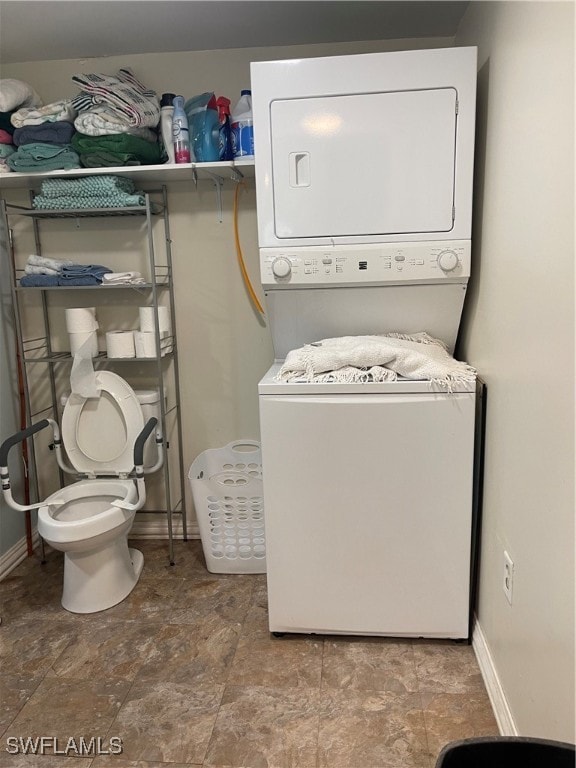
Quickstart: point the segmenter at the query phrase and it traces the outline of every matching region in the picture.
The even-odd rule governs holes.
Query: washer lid
[[[94,475],[117,475],[130,473],[134,466],[134,443],[144,424],[142,409],[135,393],[126,381],[110,371],[98,371],[96,375],[96,385],[102,391],[99,398],[82,398],[73,394],[68,399],[62,416],[62,436],[69,460],[75,469],[82,473]]]
[[[328,383],[288,382],[278,381],[276,377],[284,361],[277,359],[258,384],[259,395],[269,395],[297,397],[307,395],[332,395],[359,394],[364,395],[387,394],[429,394],[435,397],[449,397],[455,393],[472,393],[476,391],[476,380],[468,381],[454,382],[450,392],[429,380],[412,380],[400,377],[394,381],[360,383],[356,382],[334,382]]]

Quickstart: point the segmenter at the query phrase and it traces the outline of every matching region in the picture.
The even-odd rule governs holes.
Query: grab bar
[[[51,427],[53,432],[55,445],[59,445],[61,441],[57,423],[51,419],[44,419],[39,422],[27,428],[16,433],[4,441],[0,447],[0,477],[2,489],[2,493],[7,504],[12,508],[18,511],[24,511],[33,510],[45,505],[45,501],[29,505],[22,505],[16,502],[12,495],[8,467],[8,455],[11,448],[39,432],[49,426]],[[50,505],[59,506],[65,502],[56,500]]]

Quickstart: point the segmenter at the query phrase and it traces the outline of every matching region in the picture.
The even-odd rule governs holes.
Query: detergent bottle
[[[176,164],[188,163],[191,162],[188,121],[184,108],[184,100],[182,96],[176,96],[173,100],[172,132],[175,160]]]
[[[219,160],[219,123],[217,101],[213,92],[206,92],[191,98],[187,101],[184,108],[189,121],[193,154],[196,162],[215,162]]]
[[[224,96],[217,99],[217,104],[219,115],[219,159],[222,161],[230,161],[234,159],[234,151],[232,143],[232,137],[230,117],[230,100]]]
[[[249,89],[243,89],[239,100],[232,111],[231,119],[232,133],[232,140],[235,158],[254,158],[253,122],[251,92]]]

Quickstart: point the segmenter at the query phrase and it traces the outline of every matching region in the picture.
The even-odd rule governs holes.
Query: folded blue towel
[[[113,271],[109,268],[102,265],[97,265],[73,264],[69,265],[63,266],[61,270],[61,277],[66,279],[90,276],[96,278],[100,283],[102,280],[102,275]]]
[[[75,131],[74,125],[65,121],[58,121],[56,122],[47,122],[37,125],[30,125],[18,128],[14,131],[13,138],[13,143],[17,146],[38,142],[47,144],[68,145]]]
[[[113,272],[112,270],[104,266],[98,265],[91,265],[73,264],[71,266],[63,266],[58,274],[27,274],[20,278],[20,285],[24,287],[87,286],[100,285],[104,274]]]
[[[60,275],[33,274],[27,274],[20,278],[20,287],[53,287],[59,285]]]
[[[102,279],[95,276],[86,274],[88,275],[74,275],[68,276],[60,275],[58,278],[58,285],[63,287],[70,286],[81,286],[102,285]]]

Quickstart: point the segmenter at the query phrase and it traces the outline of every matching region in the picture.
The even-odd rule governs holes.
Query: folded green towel
[[[6,159],[7,164],[15,172],[42,172],[46,171],[79,168],[80,164],[79,156],[70,145],[59,145],[39,143],[24,144],[14,153]]]
[[[41,193],[44,198],[57,198],[62,196],[87,197],[99,195],[115,194],[119,192],[130,194],[135,194],[135,185],[132,179],[111,175],[85,177],[74,179],[47,179],[42,182]]]
[[[109,208],[140,206],[145,205],[145,199],[143,193],[130,195],[118,191],[117,193],[94,195],[90,197],[80,197],[73,195],[64,195],[54,198],[45,197],[44,195],[37,195],[33,201],[33,207],[37,209],[47,209],[51,210],[70,209]]]
[[[0,144],[0,157],[5,159],[9,156],[15,153],[16,149],[13,145],[9,144]]]
[[[76,132],[72,139],[72,146],[82,157],[83,164],[88,167],[107,166],[113,165],[113,161],[118,165],[151,164],[159,164],[161,161],[159,145],[129,134],[114,134],[94,137]]]
[[[101,151],[86,154],[80,153],[80,161],[83,167],[89,168],[135,166],[140,166],[143,164],[139,158],[132,154],[128,153],[117,153]]]

